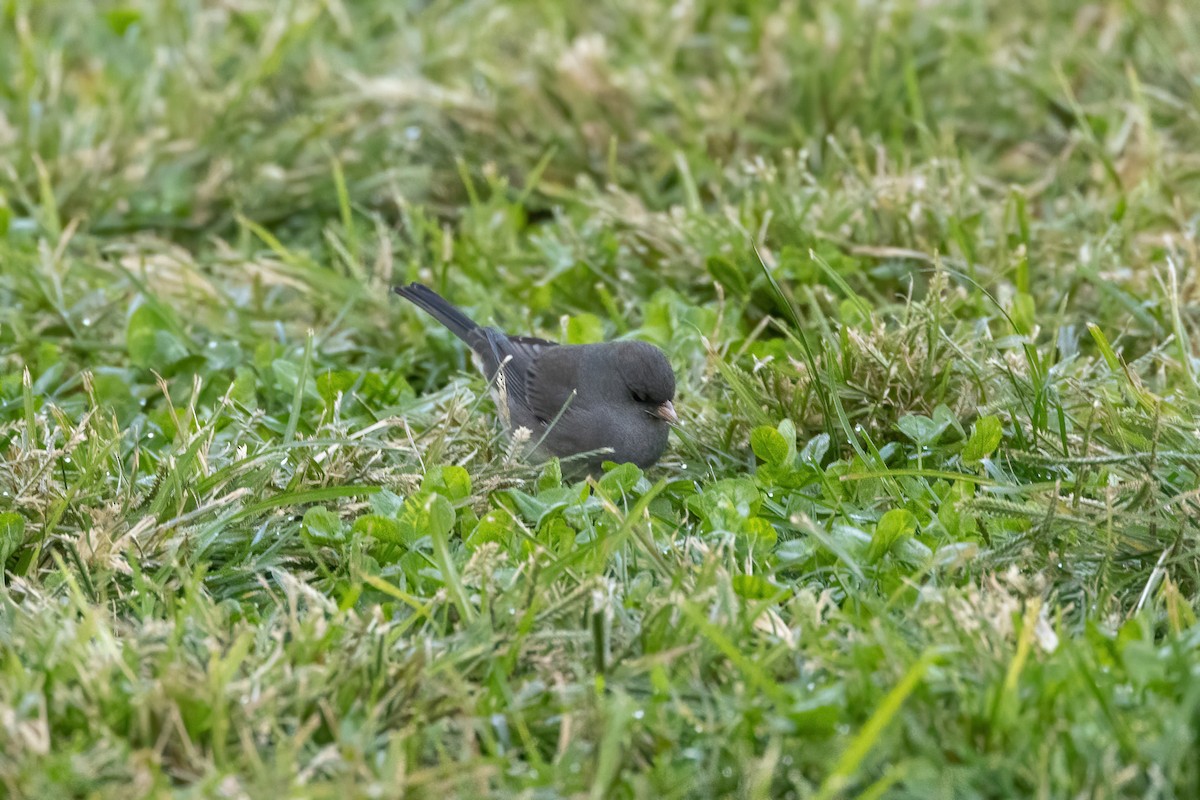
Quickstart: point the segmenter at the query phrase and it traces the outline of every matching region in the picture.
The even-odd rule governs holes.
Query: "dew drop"
[[[81,321],[83,326],[88,327],[92,326],[92,321],[89,317],[84,317]]]
[[[155,438],[155,434],[154,432],[150,432],[148,433],[147,434],[147,439],[153,439]]]
[[[733,774],[733,770],[731,767],[727,766],[722,769],[721,773],[724,778],[731,778]]]
[[[66,464],[70,464],[72,463],[72,459],[68,456],[64,458],[64,463]]]
[[[644,718],[645,714],[644,710],[640,709],[636,709],[633,713],[633,719],[640,720]]]
[[[408,126],[405,130],[405,136],[410,141],[416,141],[420,138],[422,133],[420,127],[413,125],[415,126]]]

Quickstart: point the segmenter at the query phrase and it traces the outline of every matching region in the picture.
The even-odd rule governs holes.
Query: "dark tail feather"
[[[435,318],[461,339],[472,345],[470,334],[480,327],[460,310],[425,285],[413,282],[407,286],[396,286],[392,288],[395,293],[408,300]]]

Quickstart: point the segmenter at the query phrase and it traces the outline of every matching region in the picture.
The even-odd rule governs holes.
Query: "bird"
[[[675,374],[665,353],[658,347],[640,340],[622,340],[573,346],[530,336],[511,336],[494,327],[481,326],[429,287],[417,282],[393,287],[393,291],[433,317],[471,348],[474,361],[490,382],[497,409],[510,434],[528,440],[527,454],[536,458],[559,457],[565,475],[599,475],[605,461],[631,463],[643,469],[656,463],[667,448],[670,427],[679,422],[673,402],[676,386]]]

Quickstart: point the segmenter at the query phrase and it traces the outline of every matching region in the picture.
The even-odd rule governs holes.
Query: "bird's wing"
[[[577,402],[575,395],[579,382],[581,367],[581,349],[576,346],[561,346],[540,351],[527,373],[526,392],[529,408],[540,422],[549,423],[558,418],[573,402]]]
[[[475,329],[471,345],[481,362],[482,371],[491,382],[500,412],[506,423],[511,426],[528,425],[541,417],[532,409],[529,395],[530,375],[536,362],[543,353],[557,349],[557,343],[535,337],[509,336],[491,327]]]

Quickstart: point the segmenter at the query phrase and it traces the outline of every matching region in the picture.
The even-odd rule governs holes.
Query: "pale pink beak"
[[[679,420],[678,416],[671,401],[666,401],[657,407],[653,413],[657,417],[671,424],[678,424]]]

